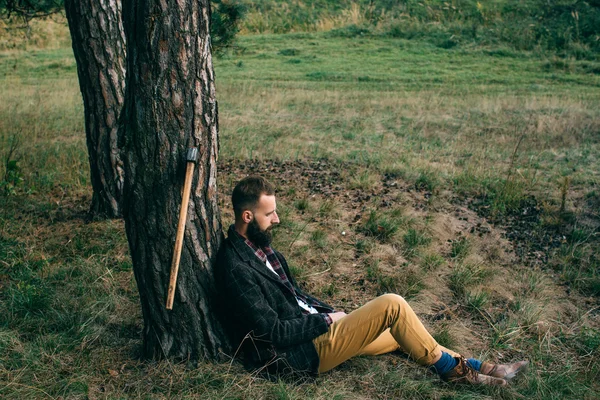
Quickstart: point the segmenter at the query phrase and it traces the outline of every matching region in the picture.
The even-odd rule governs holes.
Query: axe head
[[[188,148],[187,154],[186,158],[187,162],[191,162],[196,163],[198,159],[198,149],[195,147],[191,148]]]

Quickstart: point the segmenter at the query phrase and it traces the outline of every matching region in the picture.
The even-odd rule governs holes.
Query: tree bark
[[[125,176],[125,184],[123,208],[127,234],[144,317],[143,341],[144,354],[150,358],[172,357],[183,360],[204,358],[213,359],[228,348],[225,335],[214,314],[214,285],[212,268],[222,236],[217,199],[217,110],[209,31],[210,9],[208,0],[180,0],[176,2],[160,0],[123,0],[123,11],[128,53],[126,95],[122,121]],[[173,310],[168,312],[165,307],[172,253],[175,240],[188,147],[199,147],[199,159],[195,170]]]
[[[65,8],[71,34],[73,51],[76,60],[80,87],[84,104],[86,136],[93,194],[90,210],[90,218],[116,218],[122,215],[120,204],[124,181],[122,160],[118,145],[118,122],[124,101],[125,69],[125,39],[122,25],[121,4],[120,0],[65,0]]]

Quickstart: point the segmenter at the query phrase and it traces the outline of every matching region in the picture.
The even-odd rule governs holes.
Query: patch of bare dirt
[[[506,238],[510,240],[516,253],[525,264],[536,266],[541,266],[547,264],[551,252],[562,245],[565,240],[566,229],[554,228],[541,228],[541,220],[544,213],[544,206],[533,196],[529,196],[515,209],[509,210],[501,216],[494,215],[488,205],[481,199],[470,199],[466,201],[470,208],[476,211],[478,215],[490,220],[504,229]]]

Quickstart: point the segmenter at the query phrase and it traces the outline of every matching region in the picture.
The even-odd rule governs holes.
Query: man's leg
[[[430,335],[407,302],[398,295],[386,294],[368,303],[331,325],[328,332],[313,340],[320,359],[319,372],[325,372],[354,356],[361,354],[375,355],[401,349],[413,360],[436,371],[443,380],[460,383],[495,385],[507,385],[506,381],[499,377],[487,376],[479,373],[461,356],[454,358],[450,353],[457,354],[453,352],[445,352]]]
[[[462,356],[458,353],[450,349],[446,348],[445,347],[440,345],[441,350],[449,354],[453,357],[459,357]]]
[[[389,328],[381,334],[377,339],[368,345],[363,348],[357,355],[367,355],[374,356],[388,353],[397,350],[405,352],[397,343],[391,334]],[[461,355],[453,350],[447,348],[443,346],[438,344],[441,350],[447,353],[453,357],[460,357]]]
[[[398,344],[390,332],[390,329],[388,328],[376,339],[372,342],[360,350],[360,352],[356,355],[363,355],[374,356],[378,355],[385,354],[398,350],[402,351]]]
[[[428,366],[433,364],[441,357],[442,351],[437,343],[427,331],[408,303],[400,296],[392,294],[386,294],[373,300],[331,325],[328,332],[314,339],[314,343],[320,358],[319,372],[324,372],[359,354],[380,354],[401,348],[414,360],[421,365]],[[389,328],[389,336],[383,333]],[[395,341],[395,345],[390,341],[390,337]]]

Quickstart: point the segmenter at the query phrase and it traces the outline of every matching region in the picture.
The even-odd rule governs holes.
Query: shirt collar
[[[263,250],[258,247],[252,242],[248,239],[244,237],[235,230],[234,225],[231,225],[230,230],[230,235],[233,234],[241,241],[243,241],[246,245],[252,252],[258,258],[264,263],[266,264],[267,260],[267,256]]]

